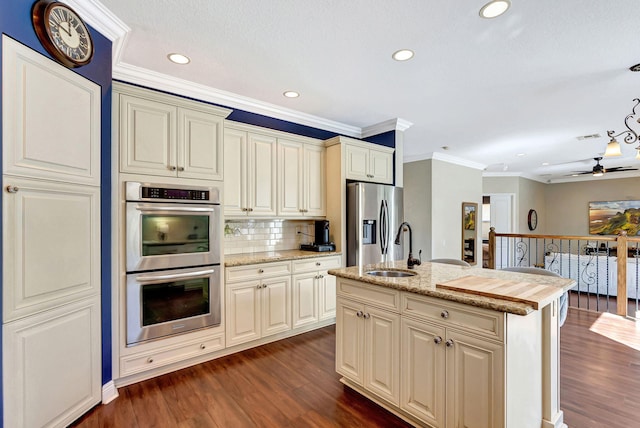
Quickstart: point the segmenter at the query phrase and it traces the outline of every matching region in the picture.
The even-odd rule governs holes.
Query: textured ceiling
[[[438,153],[486,166],[487,172],[516,173],[542,181],[566,180],[573,170],[590,170],[607,143],[606,130],[624,131],[624,119],[640,95],[640,75],[627,69],[639,62],[640,0],[593,1],[575,0],[512,0],[512,8],[496,19],[481,19],[477,13],[486,0],[314,0],[228,0],[100,0],[101,4],[130,28],[115,66],[133,66],[253,100],[362,129],[397,117],[414,124],[405,132],[404,161],[428,158]],[[624,157],[603,160],[604,167],[640,166],[633,146],[622,144]],[[391,60],[392,52],[408,47],[417,53],[412,60],[402,63]],[[193,61],[187,66],[172,65],[165,57],[172,51],[188,55]],[[283,98],[285,89],[301,92],[299,99]],[[575,137],[599,133],[602,137],[580,140]],[[630,173],[615,173],[604,177],[624,177]]]

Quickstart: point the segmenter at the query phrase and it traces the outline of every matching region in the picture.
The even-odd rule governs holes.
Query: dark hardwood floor
[[[119,389],[120,397],[108,405],[98,406],[75,423],[75,427],[226,427],[404,427],[408,425],[385,410],[342,385],[334,367],[335,330],[332,326],[225,357]],[[561,407],[565,413],[565,422],[572,428],[588,428],[592,427],[623,428],[640,426],[640,335],[634,322],[608,314],[601,314],[570,309],[568,318],[561,331]]]

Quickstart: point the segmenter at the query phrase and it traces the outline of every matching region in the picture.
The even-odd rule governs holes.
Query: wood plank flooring
[[[74,423],[74,427],[140,427],[180,427],[404,427],[408,424],[341,384],[335,370],[335,328],[331,326],[202,364],[119,389],[120,397],[107,405],[98,406]],[[640,335],[634,322],[611,315],[583,311],[571,308],[566,322],[561,331],[561,407],[565,414],[565,422],[572,428],[608,427],[612,428],[640,427]]]

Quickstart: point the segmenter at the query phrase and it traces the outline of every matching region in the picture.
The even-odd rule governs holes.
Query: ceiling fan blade
[[[610,168],[606,168],[606,172],[614,172],[631,171],[638,170],[638,168],[628,167],[614,167]]]

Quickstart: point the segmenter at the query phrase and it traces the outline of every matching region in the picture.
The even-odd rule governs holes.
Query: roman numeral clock
[[[79,67],[88,64],[93,57],[94,47],[88,28],[82,19],[72,8],[65,4],[54,0],[37,0],[32,7],[32,21],[37,36],[44,47],[56,60],[65,66],[71,68]]]

